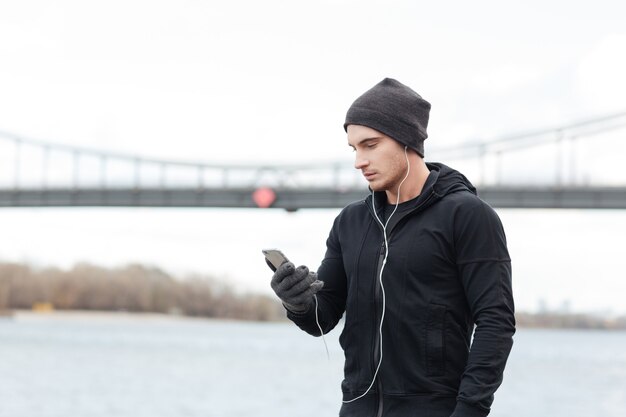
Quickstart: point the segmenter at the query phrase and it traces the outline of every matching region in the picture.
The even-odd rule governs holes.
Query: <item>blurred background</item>
[[[626,222],[626,176],[622,160],[626,152],[626,30],[623,24],[626,6],[616,1],[501,2],[321,1],[212,2],[131,0],[102,2],[0,1],[0,358],[0,415],[169,416],[336,415],[339,407],[343,355],[337,344],[338,328],[328,336],[330,360],[321,341],[308,337],[284,320],[284,314],[268,286],[271,274],[262,257],[261,248],[280,247],[294,262],[316,268],[323,256],[327,234],[342,206],[367,194],[367,184],[352,167],[353,157],[342,128],[345,111],[356,97],[387,76],[410,86],[432,104],[425,160],[443,162],[464,172],[503,220],[513,264],[515,297],[520,329],[491,415],[621,416],[626,408],[626,279],[622,259]],[[297,397],[299,383],[320,397],[313,405]]]

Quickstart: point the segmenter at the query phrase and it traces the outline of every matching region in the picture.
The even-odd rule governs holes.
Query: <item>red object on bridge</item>
[[[276,198],[276,194],[271,188],[267,187],[263,187],[258,189],[252,194],[252,198],[255,203],[258,207],[263,208],[267,208],[271,206],[274,202]]]

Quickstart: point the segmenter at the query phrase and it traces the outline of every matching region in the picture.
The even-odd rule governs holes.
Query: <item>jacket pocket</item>
[[[428,376],[440,376],[444,374],[445,370],[445,341],[444,337],[445,331],[445,317],[446,307],[441,305],[433,304],[429,304],[428,309],[428,313],[426,329],[426,368]]]

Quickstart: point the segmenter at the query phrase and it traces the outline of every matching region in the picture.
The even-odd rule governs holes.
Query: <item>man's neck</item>
[[[393,190],[386,190],[387,200],[389,204],[403,203],[413,199],[420,195],[430,173],[424,161],[420,158],[418,163],[411,163],[413,169],[408,178],[405,180],[400,189],[400,198],[398,201],[397,189]]]

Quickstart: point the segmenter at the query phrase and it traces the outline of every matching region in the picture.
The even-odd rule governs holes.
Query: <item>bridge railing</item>
[[[516,185],[527,185],[565,187],[610,186],[622,186],[626,184],[626,175],[602,175],[606,173],[594,166],[592,157],[610,160],[614,149],[626,149],[626,111],[551,128],[536,130],[518,134],[508,135],[489,140],[476,140],[450,147],[430,149],[429,155],[459,167],[473,179],[477,185],[485,186]]]
[[[3,132],[0,132],[0,188],[20,188],[24,189],[61,187],[80,188],[109,188],[124,187],[143,188],[193,187],[200,188],[233,188],[265,185],[284,188],[295,188],[304,186],[348,188],[361,186],[365,183],[361,175],[346,161],[285,165],[263,165],[227,164],[165,160],[50,143]]]
[[[93,188],[195,188],[199,189],[252,188],[263,186],[287,189],[310,188],[345,190],[366,188],[366,183],[359,171],[354,169],[351,161],[281,165],[245,165],[166,160],[60,144],[55,144],[0,131],[0,189],[42,189],[65,188],[70,189]],[[588,140],[609,134],[621,141],[626,130],[626,112],[622,112],[548,129],[537,130],[484,141],[477,140],[446,148],[431,147],[427,148],[427,160],[439,160],[461,169],[478,186],[537,184],[559,186],[611,185],[594,179],[595,172],[585,173],[581,165],[579,155],[587,152]],[[626,179],[618,179],[619,183],[626,184]]]

